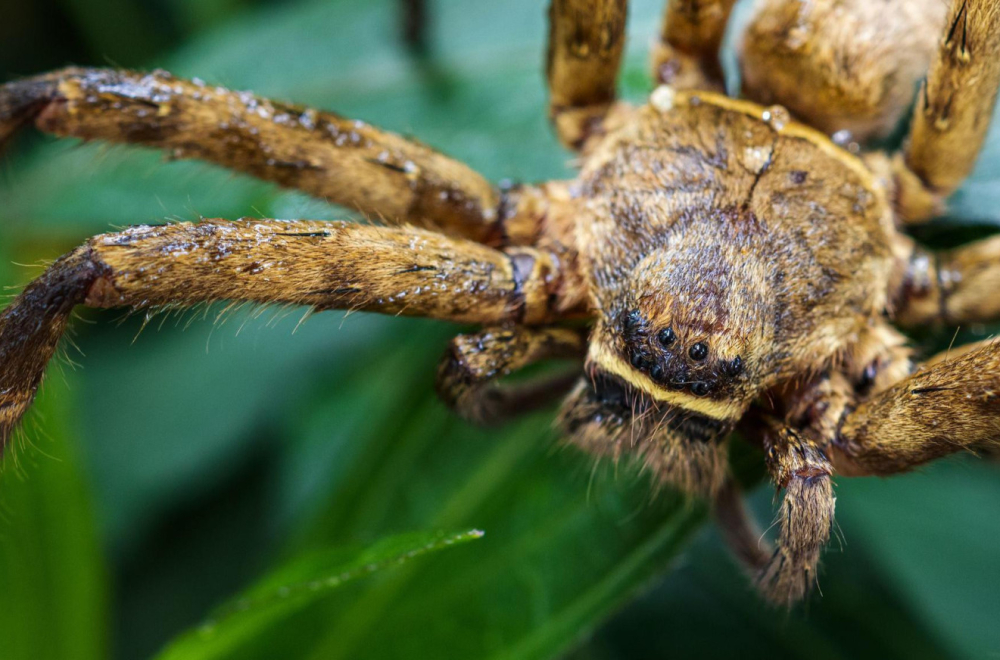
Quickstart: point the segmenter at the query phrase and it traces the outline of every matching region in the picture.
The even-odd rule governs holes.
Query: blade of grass
[[[239,657],[245,647],[253,645],[256,638],[266,634],[296,612],[308,607],[348,583],[382,571],[400,566],[420,557],[481,538],[483,533],[477,529],[458,533],[414,533],[387,538],[364,550],[353,552],[337,549],[302,556],[269,574],[239,597],[219,608],[203,625],[180,636],[157,657],[161,660],[212,660],[218,658]]]

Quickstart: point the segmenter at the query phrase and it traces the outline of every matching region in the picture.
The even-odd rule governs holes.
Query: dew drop
[[[650,97],[650,104],[661,112],[669,112],[674,106],[676,94],[672,86],[666,85],[661,85],[654,90]]]
[[[841,129],[832,134],[831,139],[834,143],[842,147],[848,144],[852,141],[852,133],[845,129]]]
[[[790,113],[783,106],[777,105],[773,105],[764,110],[762,114],[762,119],[771,126],[771,128],[777,131],[781,131],[791,120]]]

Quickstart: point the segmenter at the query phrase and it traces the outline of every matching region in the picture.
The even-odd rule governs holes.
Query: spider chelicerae
[[[897,327],[978,322],[1000,318],[1000,239],[992,238],[946,253],[929,252],[906,235],[905,228],[943,214],[947,197],[971,171],[988,127],[1000,82],[1000,6],[991,0],[813,0],[759,0],[741,40],[742,101],[725,96],[719,49],[734,0],[669,0],[652,67],[659,85],[642,107],[616,101],[615,84],[624,43],[626,0],[552,0],[548,57],[549,113],[561,141],[580,156],[576,179],[498,188],[466,166],[416,142],[357,121],[157,72],[72,68],[0,86],[0,143],[28,123],[51,134],[159,147],[175,157],[207,160],[356,209],[387,226],[301,220],[240,219],[139,226],[94,238],[54,263],[0,314],[0,446],[6,445],[33,398],[75,306],[161,308],[225,300],[416,315],[484,326],[479,333],[455,337],[438,371],[438,392],[456,412],[477,423],[495,423],[566,396],[558,419],[567,441],[599,456],[637,459],[658,482],[712,500],[724,534],[767,598],[786,604],[801,598],[812,586],[834,515],[833,475],[894,474],[952,452],[997,446],[1000,435],[1000,345],[982,341],[918,363]],[[762,447],[770,476],[784,492],[777,547],[763,547],[727,467],[728,438],[736,432]],[[527,365],[552,358],[577,359],[576,374],[510,385],[499,380]],[[920,86],[902,152],[863,151],[856,145],[883,136],[898,123]]]

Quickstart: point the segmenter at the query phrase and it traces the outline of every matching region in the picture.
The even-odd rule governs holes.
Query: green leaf
[[[372,317],[354,317],[346,324],[340,314],[320,315],[295,329],[304,311],[290,313],[268,312],[256,319],[251,311],[232,316],[223,325],[186,316],[157,330],[157,321],[140,333],[138,318],[119,325],[120,312],[105,313],[76,340],[85,355],[79,385],[78,434],[92,466],[96,493],[107,512],[104,522],[115,549],[131,548],[176,500],[241,467],[245,458],[269,441],[281,442],[275,419],[311,393],[317,380],[340,375],[344,392],[330,393],[338,397],[350,391],[347,373],[392,336],[386,330],[404,324]]]
[[[457,420],[428,394],[413,400],[391,394],[381,401],[379,419],[371,420],[371,406],[362,404],[353,414],[337,403],[313,404],[294,448],[304,454],[292,464],[318,466],[330,476],[315,481],[330,484],[327,505],[314,514],[308,533],[288,552],[293,555],[309,548],[378,536],[416,524],[458,528],[474,523],[488,533],[482,543],[408,568],[327,604],[311,618],[288,622],[291,632],[280,647],[265,647],[255,658],[280,653],[286,657],[345,658],[491,657],[546,658],[565,650],[669,564],[704,519],[704,507],[664,494],[651,501],[649,483],[622,465],[616,472],[604,466],[592,472],[592,463],[573,451],[554,453],[555,438],[549,427],[552,414],[536,415],[504,432],[476,430]],[[406,346],[351,381],[358,391],[375,392],[389,372],[400,378],[400,364],[414,354]],[[412,371],[411,391],[429,381],[430,361],[422,357]]]
[[[790,610],[765,606],[751,587],[744,571],[736,564],[717,533],[703,535],[684,554],[685,559],[674,572],[664,575],[656,587],[634,601],[608,622],[586,645],[571,655],[570,660],[655,657],[667,648],[674,657],[719,658],[780,658],[814,660],[852,658],[872,660],[965,657],[941,632],[885,569],[870,538],[855,527],[852,514],[838,512],[838,537],[825,555],[820,570],[819,590],[807,604]],[[751,505],[760,520],[767,520],[772,511],[771,492],[764,491],[751,498]],[[838,506],[847,499],[863,508],[866,499],[856,497],[851,486],[864,481],[841,480],[838,485]]]
[[[242,657],[276,626],[296,612],[320,601],[334,590],[348,583],[387,569],[401,566],[419,557],[480,538],[484,534],[477,529],[460,533],[412,533],[385,539],[362,551],[330,550],[301,556],[289,564],[275,570],[238,598],[220,608],[200,627],[181,636],[159,656],[163,660],[211,660],[217,658]]]
[[[1000,495],[1000,477],[996,462],[969,458],[944,460],[916,473],[887,480],[873,479],[852,480],[839,487],[838,512],[848,543],[861,538],[884,578],[893,582],[901,599],[926,622],[926,626],[961,657],[986,657],[1000,650],[1000,629],[995,624],[1000,613],[996,586],[1000,583],[1000,564],[996,561],[1000,522],[996,513]]]

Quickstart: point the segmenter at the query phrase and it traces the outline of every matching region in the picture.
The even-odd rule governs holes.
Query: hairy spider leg
[[[376,311],[389,314],[422,316],[468,323],[547,323],[558,316],[554,306],[560,302],[559,271],[547,253],[529,248],[492,249],[477,243],[414,228],[386,228],[349,223],[244,219],[233,222],[219,220],[138,227],[95,237],[62,258],[26,288],[0,316],[0,449],[4,446],[35,395],[47,363],[55,351],[75,304],[104,308],[172,308],[223,300],[254,303],[304,305],[320,310],[335,309]]]
[[[803,598],[817,582],[817,568],[821,554],[829,540],[835,507],[832,477],[834,471],[828,455],[828,447],[835,438],[839,421],[852,401],[856,390],[844,375],[836,373],[817,377],[787,412],[783,421],[765,417],[760,436],[770,477],[778,489],[785,491],[777,517],[779,529],[778,541],[767,562],[757,570],[756,583],[762,594],[772,602],[788,606]]]
[[[579,378],[579,370],[508,385],[497,383],[499,379],[536,362],[558,358],[582,359],[586,352],[588,331],[584,328],[541,327],[537,328],[519,326],[509,328],[499,327],[487,328],[475,334],[459,335],[452,340],[438,370],[437,391],[444,402],[462,417],[474,423],[485,425],[500,424],[514,417],[543,407],[567,393]]]
[[[427,146],[360,121],[296,105],[290,105],[204,83],[177,78],[164,71],[145,73],[105,69],[72,68],[0,85],[0,145],[20,126],[33,122],[40,130],[57,135],[149,146],[166,150],[172,157],[202,159],[357,210],[373,220],[393,224],[410,224],[498,246],[504,242],[504,222],[517,213],[517,197],[501,193],[475,171]]]
[[[911,470],[932,460],[961,451],[974,452],[1000,449],[1000,343],[991,338],[955,352],[949,351],[934,357],[922,366],[911,376],[862,403],[846,415],[833,447],[833,462],[838,472],[847,475],[888,475]]]
[[[939,213],[947,196],[956,190],[973,169],[991,122],[1000,82],[1000,4],[993,0],[952,0],[944,32],[927,77],[922,85],[913,111],[911,127],[903,154],[896,159],[895,167],[899,189],[897,204],[906,222],[924,222]]]
[[[772,602],[789,605],[802,599],[817,581],[816,570],[822,551],[828,543],[834,516],[835,501],[832,480],[833,469],[824,449],[824,441],[786,426],[774,433],[765,435],[764,445],[768,469],[777,487],[785,491],[777,517],[779,528],[778,542],[768,561],[758,572],[756,583],[762,594]]]
[[[909,257],[905,264],[905,270],[895,296],[893,320],[901,326],[914,328],[934,324],[958,325],[969,323],[983,323],[1000,319],[1000,296],[996,295],[1000,287],[1000,236],[993,236],[950,250],[937,252],[925,250],[909,239],[900,239],[909,247]]]
[[[943,352],[914,368],[909,348],[875,332],[869,339],[869,351],[855,357],[858,363],[867,362],[875,350],[883,366],[866,388],[864,377],[851,379],[846,372],[821,375],[813,385],[805,387],[802,406],[792,406],[783,422],[767,418],[759,434],[771,478],[785,492],[778,518],[779,540],[768,561],[761,564],[760,555],[766,551],[745,511],[720,494],[715,501],[718,517],[727,527],[724,534],[735,553],[756,576],[760,591],[772,602],[787,605],[802,598],[816,581],[816,568],[822,549],[828,542],[834,511],[832,476],[892,475],[958,451],[995,452],[1000,449],[1000,418],[997,414],[1000,392],[1000,344],[991,339]]]
[[[700,89],[721,92],[725,92],[725,80],[720,58],[720,48],[735,0],[668,0],[658,38],[654,44],[651,54],[652,73],[654,81],[683,89]]]
[[[588,138],[601,133],[604,120],[614,109],[616,94],[615,87],[625,42],[627,0],[552,0],[549,9],[549,35],[546,70],[550,94],[549,114],[561,142],[571,149],[582,149]]]

